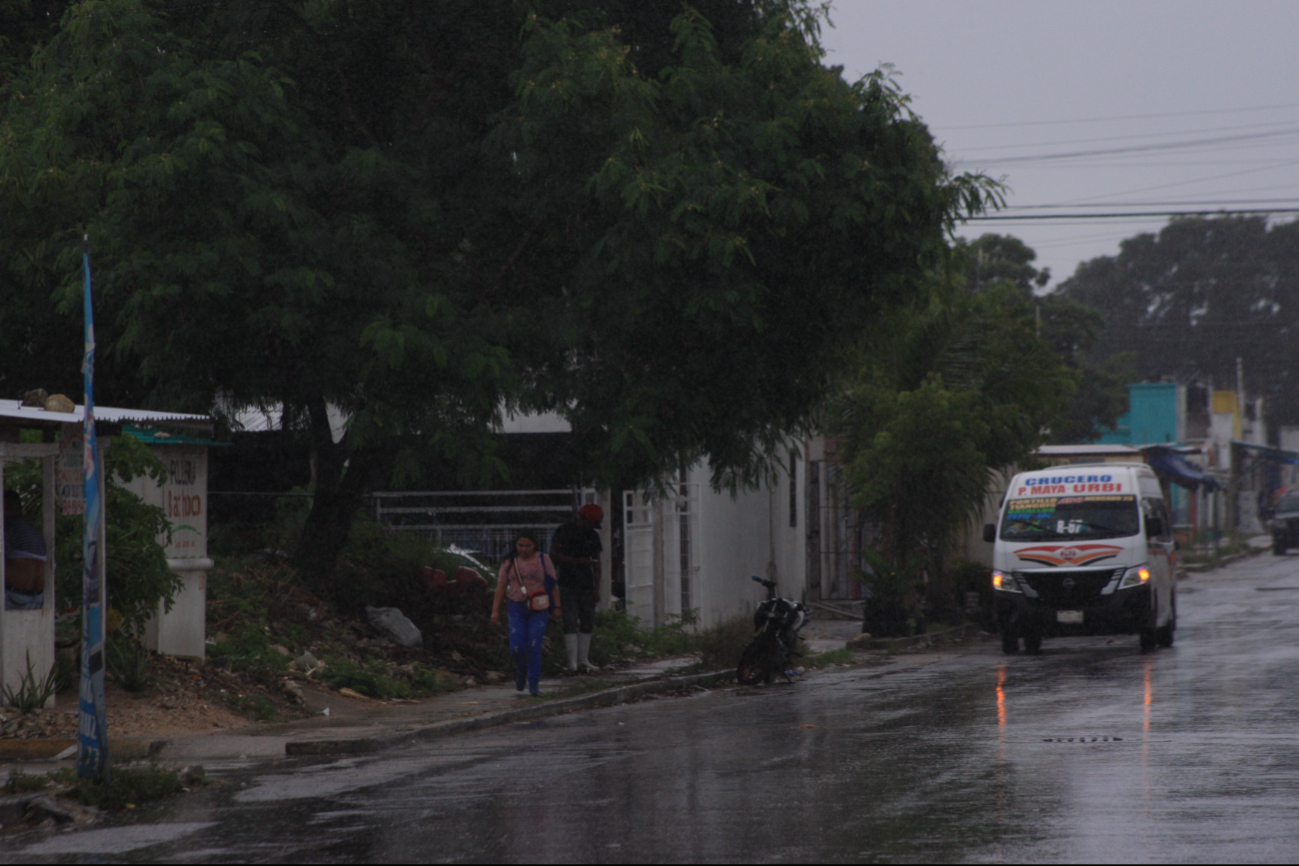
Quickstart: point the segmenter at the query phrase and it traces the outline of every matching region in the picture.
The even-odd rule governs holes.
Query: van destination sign
[[[1028,495],[1032,496],[1053,495],[1072,493],[1117,493],[1123,491],[1123,483],[1114,481],[1112,475],[1078,475],[1044,476],[1026,479],[1017,491],[1017,496]]]

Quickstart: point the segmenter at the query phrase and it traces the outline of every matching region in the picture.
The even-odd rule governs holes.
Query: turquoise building
[[[1115,429],[1106,432],[1098,439],[1099,444],[1111,444],[1135,446],[1180,443],[1185,439],[1186,416],[1185,386],[1172,383],[1134,383],[1127,386],[1129,393],[1129,411],[1119,418]]]
[[[1181,384],[1162,383],[1132,383],[1127,386],[1129,393],[1129,411],[1121,416],[1113,430],[1106,431],[1098,440],[1099,444],[1127,445],[1137,447],[1152,445],[1175,445],[1183,442],[1186,434],[1186,389]],[[1171,499],[1169,503],[1174,524],[1186,523],[1188,517],[1188,497],[1186,491],[1174,485],[1170,491]]]

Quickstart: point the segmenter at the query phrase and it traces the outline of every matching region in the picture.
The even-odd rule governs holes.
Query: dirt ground
[[[136,738],[164,737],[184,733],[194,733],[220,728],[232,729],[257,724],[245,716],[193,694],[175,694],[160,700],[153,694],[132,694],[108,683],[105,696],[108,728],[113,737]],[[76,737],[78,721],[78,695],[75,689],[70,689],[56,695],[55,707],[37,711],[24,716],[7,707],[0,711],[6,729],[9,722],[16,722],[14,728],[5,731],[0,738],[33,739],[72,739]]]
[[[198,733],[215,729],[234,729],[252,726],[259,723],[225,704],[256,695],[274,702],[279,720],[294,717],[301,713],[284,698],[209,665],[201,665],[157,656],[151,685],[144,691],[132,693],[124,690],[110,678],[106,678],[105,697],[108,729],[113,738],[163,738],[174,735]],[[23,714],[11,707],[0,708],[0,739],[75,739],[78,725],[78,694],[75,686],[61,691],[55,696],[55,706]]]

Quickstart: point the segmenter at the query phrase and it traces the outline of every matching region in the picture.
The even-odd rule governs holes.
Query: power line
[[[968,217],[966,222],[1000,221],[1031,222],[1052,220],[1134,219],[1179,217],[1186,216],[1222,216],[1299,213],[1299,207],[1292,208],[1272,208],[1196,211],[1168,211],[1093,213],[1055,214],[1038,214],[1022,216],[1000,215],[991,215]]]
[[[1233,200],[1174,201],[1158,202],[1125,202],[1086,204],[1046,204],[1024,205],[1009,205],[1007,209],[1057,209],[1067,207],[1166,207],[1189,206],[1239,205],[1262,204],[1299,204],[1299,197],[1288,197],[1286,198],[1268,198]]]
[[[1113,148],[996,158],[984,160],[959,160],[982,165],[998,165],[1027,162],[1049,161],[1098,156],[1188,149],[1229,143],[1250,142],[1299,135],[1299,127],[1290,129],[1236,136],[1224,136],[1202,139],[1191,139],[1185,141],[1117,148]]]
[[[1045,121],[1035,121],[953,126],[941,127],[945,130],[989,129],[1075,124],[1131,120],[1139,120],[1174,117],[1210,115],[1299,108],[1299,103],[1265,106],[1214,109],[1101,117]]]
[[[1120,194],[1131,194],[1154,191],[1224,179],[1249,174],[1253,174],[1292,165],[1299,164],[1299,160],[1287,159],[1268,165],[1210,176],[1122,191]],[[1107,197],[1114,193],[1103,193],[1098,195],[1075,199],[1074,203],[1084,203]]]
[[[1261,131],[1280,126],[1293,126],[1294,119],[1247,126],[1234,125],[1192,130],[1175,130],[1159,132],[1148,132],[1117,136],[1108,136],[1096,138],[1027,142],[997,145],[988,145],[961,148],[962,152],[1001,150],[1018,147],[1082,144],[1184,135],[1188,133],[1206,133],[1232,131],[1243,133],[1247,130]]]

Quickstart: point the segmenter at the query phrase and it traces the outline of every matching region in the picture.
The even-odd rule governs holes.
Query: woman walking
[[[522,693],[526,685],[531,696],[539,696],[543,638],[550,619],[560,613],[560,594],[552,561],[540,551],[537,540],[531,532],[520,532],[516,538],[512,550],[501,565],[491,612],[491,624],[499,624],[501,602],[508,594],[509,641],[510,651],[516,667],[516,689]]]

